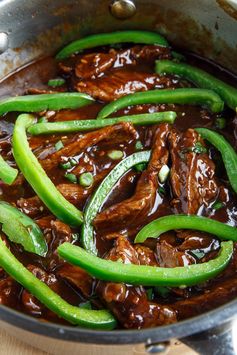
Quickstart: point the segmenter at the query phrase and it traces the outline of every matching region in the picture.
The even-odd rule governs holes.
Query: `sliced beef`
[[[14,307],[17,305],[18,293],[20,292],[21,286],[13,279],[9,276],[7,276],[0,280],[0,304],[7,306]]]
[[[57,166],[61,160],[61,157],[72,157],[82,152],[87,148],[95,145],[102,141],[111,141],[115,143],[119,143],[126,142],[137,137],[137,133],[133,126],[130,123],[123,122],[110,126],[91,132],[83,135],[79,134],[74,136],[75,137],[65,144],[63,148],[57,151],[52,154],[46,159],[40,161],[43,167],[47,170],[49,170]]]
[[[17,202],[17,207],[25,214],[32,218],[39,217],[46,209],[46,208],[39,198],[37,197],[39,196],[35,196],[30,198],[24,199],[26,198],[20,198]]]
[[[108,102],[115,100],[123,96],[134,93],[140,91],[145,91],[154,89],[173,88],[176,86],[171,79],[167,77],[162,77],[157,74],[151,74],[143,72],[136,72],[134,71],[128,72],[121,70],[117,70],[101,78],[92,79],[88,79],[83,81],[79,81],[75,83],[75,89],[80,92],[88,94],[94,98],[101,101]]]
[[[188,130],[180,134],[175,131],[172,132],[169,138],[171,150],[172,163],[171,174],[171,183],[174,196],[174,200],[173,203],[175,212],[179,213],[196,214],[201,206],[208,206],[209,203],[214,200],[217,195],[218,191],[217,183],[214,176],[215,174],[215,165],[206,152],[199,153],[199,148],[205,147],[205,144],[197,132],[192,129],[188,129]]]
[[[45,236],[46,241],[48,245],[47,264],[47,270],[54,270],[55,267],[60,265],[64,263],[63,259],[59,258],[57,251],[58,246],[65,242],[74,243],[76,235],[72,232],[71,228],[60,220],[55,220],[55,216],[46,216],[36,221],[39,226],[42,230]]]
[[[80,56],[76,63],[75,68],[75,73],[78,78],[85,79],[93,79],[104,74],[108,69],[115,68],[122,68],[129,66],[133,66],[142,61],[143,63],[153,61],[157,59],[168,59],[170,56],[170,49],[166,47],[162,47],[149,45],[147,46],[136,46],[128,49],[124,49],[117,51],[115,49],[111,49],[108,53],[91,53],[86,55]],[[60,65],[62,70],[67,73],[71,72],[74,69],[64,65]]]
[[[134,195],[130,198],[106,209],[97,215],[94,221],[94,225],[96,229],[110,232],[119,231],[123,232],[129,226],[130,233],[135,228],[140,227],[146,223],[146,219],[153,209],[157,194],[158,180],[158,174],[161,168],[165,164],[167,164],[168,158],[167,139],[170,129],[169,124],[162,124],[156,129],[152,151],[152,155],[147,169],[142,174],[138,182]]]
[[[57,272],[57,276],[68,282],[73,286],[79,290],[85,298],[89,298],[92,294],[93,288],[93,279],[90,275],[80,268],[66,263],[65,264],[61,266]]]
[[[112,311],[121,324],[126,328],[134,328],[139,329],[176,322],[176,315],[172,308],[170,307],[159,305],[148,300],[146,292],[144,288],[140,286],[137,287],[120,283],[113,283],[99,282],[97,286],[97,293],[106,304],[108,308]],[[108,254],[107,259],[115,261],[118,260],[126,264],[131,263],[138,265],[140,264],[137,252],[128,241],[128,240],[120,236],[117,240],[114,248]]]
[[[181,266],[186,266],[191,264],[196,263],[196,262],[195,258],[188,254],[184,251],[180,251],[175,247],[171,245],[167,242],[164,240],[162,241],[157,243],[157,256],[159,264],[162,267],[167,267],[169,268]]]
[[[177,317],[179,320],[184,319],[195,316],[202,313],[207,312],[224,304],[236,298],[237,294],[237,280],[236,275],[229,279],[222,282],[216,284],[211,287],[207,287],[201,294],[172,303],[172,307],[177,311]]]
[[[38,317],[41,317],[46,308],[40,301],[28,291],[24,289],[21,295],[21,301],[25,312]],[[50,273],[51,274],[47,274],[44,270],[39,267],[32,265],[28,265],[27,269],[35,276],[40,280],[45,283],[56,292],[58,287],[58,282],[54,274]]]

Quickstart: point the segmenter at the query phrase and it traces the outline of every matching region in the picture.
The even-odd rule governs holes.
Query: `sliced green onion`
[[[89,187],[93,184],[94,180],[92,173],[88,172],[84,172],[86,173],[81,174],[79,178],[79,184],[84,187]]]
[[[73,183],[77,183],[77,176],[75,174],[69,173],[67,173],[64,175],[66,179],[67,179],[71,182]]]
[[[140,172],[144,172],[142,171],[146,170],[147,166],[147,163],[138,163],[140,164],[136,164],[133,168],[135,171]]]
[[[225,206],[224,205],[221,201],[217,201],[212,205],[212,209],[218,210],[219,209]]]
[[[220,117],[216,119],[215,124],[216,128],[219,129],[224,129],[226,126],[226,119],[222,117]]]
[[[70,161],[63,163],[60,164],[60,167],[65,170],[70,169],[72,167]]]
[[[50,79],[48,82],[48,86],[54,87],[58,87],[63,85],[65,84],[65,80],[62,78],[57,78],[53,79]]]
[[[61,140],[59,140],[55,145],[55,147],[56,151],[57,151],[61,150],[64,146]]]
[[[107,154],[109,158],[111,158],[113,160],[118,160],[123,158],[124,153],[120,150],[113,150],[111,151]]]
[[[138,150],[142,150],[143,149],[143,145],[141,141],[137,141],[135,145],[135,148],[138,152]]]

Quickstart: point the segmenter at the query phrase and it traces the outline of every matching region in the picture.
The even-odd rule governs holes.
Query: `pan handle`
[[[200,333],[181,339],[181,341],[190,347],[198,353],[202,355],[208,355],[212,354],[219,355],[235,355],[236,353],[234,346],[233,337],[233,327],[234,323],[228,321],[228,323],[204,332]]]

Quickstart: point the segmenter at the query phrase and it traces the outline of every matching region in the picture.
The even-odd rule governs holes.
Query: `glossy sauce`
[[[218,294],[218,286],[224,289],[220,296],[216,306],[226,302],[237,295],[237,279],[235,275],[237,268],[237,256],[235,251],[232,262],[222,274],[204,285],[190,288],[169,290],[165,297],[155,293],[153,301],[173,308],[177,314],[177,319],[187,318],[214,307],[213,301],[214,297],[205,296],[205,294]],[[74,156],[77,162],[77,174],[87,171],[93,172],[94,177],[106,171],[110,171],[115,164],[106,154],[113,149],[122,150],[125,158],[136,151],[135,146],[137,140],[141,141],[144,149],[152,149],[152,143],[153,127],[136,127],[138,138],[125,142],[102,141],[95,145],[89,146],[82,152]],[[65,299],[74,305],[78,305],[90,297],[85,295],[81,290],[57,274],[62,264],[51,264],[53,251],[55,247],[54,240],[58,238],[57,231],[52,234],[51,227],[44,229],[45,235],[50,234],[49,255],[45,259],[23,251],[19,245],[9,243],[11,250],[24,265],[39,267],[55,277],[52,288]],[[19,71],[1,83],[0,88],[0,98],[7,96],[21,95],[31,88],[49,90],[47,84],[48,80],[62,74],[53,58],[45,58]],[[207,109],[199,107],[178,105],[142,105],[131,107],[118,111],[113,116],[170,110],[176,111],[178,115],[173,127],[179,132],[185,132],[188,128],[205,127],[216,129],[215,122],[218,115],[209,113]],[[213,209],[211,205],[202,207],[198,212],[199,215],[208,216],[215,219],[233,226],[237,226],[237,205],[236,196],[232,193],[222,164],[220,163],[216,172],[216,177],[219,183],[225,187],[221,190],[222,198],[225,202],[225,206],[217,210]],[[39,304],[37,300],[26,294],[20,286],[13,286],[11,297],[1,298],[2,302],[21,311],[45,320],[66,323]],[[131,169],[117,184],[102,207],[102,211],[113,205],[133,196],[138,181],[142,174]],[[135,230],[137,231],[145,224],[156,218],[166,215],[176,213],[172,204],[174,197],[169,180],[163,187],[163,194],[157,193],[154,205],[150,214],[142,217]],[[74,134],[58,135],[31,137],[29,141],[31,146],[39,160],[42,161],[55,151],[54,144],[60,140],[66,143],[74,139]],[[94,104],[74,111],[66,110],[58,112],[45,113],[50,121],[60,121],[76,119],[94,119],[103,106],[103,102],[98,101]],[[16,204],[22,198],[27,199],[35,196],[34,192],[23,179],[21,183],[9,187],[0,182],[0,199]],[[0,122],[0,146],[2,150],[2,155],[14,166],[10,143],[13,125],[18,113],[6,115]],[[187,58],[190,63],[200,67],[212,73],[235,86],[237,85],[237,78],[213,63],[188,53]],[[226,118],[227,126],[221,133],[237,148],[237,118],[233,112],[227,109],[221,116]],[[95,232],[96,241],[100,256],[105,256],[113,246],[115,240],[106,238],[109,231],[101,229]],[[215,256],[219,248],[219,243],[214,236],[208,236],[206,245],[202,248],[203,256],[202,261],[206,261]],[[154,60],[145,63],[125,68],[116,67],[106,72],[105,79],[111,71],[121,70],[128,75],[134,71],[152,73]],[[56,186],[70,183],[65,178],[65,171],[57,164],[52,168],[45,170]],[[96,182],[91,189],[83,191],[83,197],[79,199],[75,198],[73,203],[79,208],[84,209],[92,193],[100,182]],[[183,240],[172,233],[160,237],[162,241],[168,242],[175,247],[182,245]],[[102,301],[96,294],[94,280],[90,290],[90,296],[94,295],[92,303],[95,308],[102,308]],[[0,295],[7,292],[4,283],[7,277],[3,271],[0,275]],[[53,219],[44,207],[39,215],[33,217],[37,220],[48,217]],[[202,234],[193,232],[191,243],[201,243]],[[152,250],[156,251],[156,240],[147,240],[145,244]],[[212,149],[208,152],[215,161],[220,162],[219,154]],[[185,86],[188,84],[171,77],[174,86]],[[183,258],[192,258],[198,263],[198,259],[188,251]],[[129,234],[128,240],[132,243],[135,235],[134,231]],[[67,85],[67,89],[72,90],[75,77]],[[125,235],[129,230],[129,224],[123,231]],[[67,65],[74,65],[74,61],[66,61]],[[80,230],[73,230],[77,234]]]

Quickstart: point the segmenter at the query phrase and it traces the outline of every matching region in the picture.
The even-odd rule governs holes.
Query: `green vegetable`
[[[64,163],[60,163],[60,167],[65,170],[72,168],[70,161]]]
[[[156,285],[155,290],[161,297],[166,298],[167,298],[170,293],[170,292],[169,288],[162,286],[157,286]]]
[[[144,172],[142,171],[146,170],[147,166],[147,163],[140,163],[135,165],[134,165],[133,169],[138,172]]]
[[[4,232],[12,242],[16,243],[21,244],[26,251],[37,254],[41,256],[46,256],[47,252],[47,245],[43,234],[37,224],[30,218],[21,212],[16,208],[6,202],[0,201],[0,221],[2,232]]]
[[[57,151],[61,150],[64,146],[61,140],[59,140],[55,145],[55,147],[56,151]]]
[[[90,200],[85,210],[84,217],[84,222],[82,226],[82,243],[85,249],[89,251],[90,253],[97,254],[97,250],[95,244],[93,232],[93,227],[92,223],[99,210],[107,197],[114,186],[125,173],[136,164],[144,162],[148,162],[150,158],[150,151],[144,151],[135,153],[129,156],[117,164],[114,169],[110,172],[102,182]]]
[[[77,183],[77,176],[75,174],[71,173],[67,173],[64,175],[66,179],[67,179],[71,182],[73,183]]]
[[[48,119],[44,116],[42,117],[40,117],[37,122],[40,123],[44,123],[48,122]]]
[[[146,290],[147,297],[149,301],[152,301],[154,297],[154,295],[153,288],[150,288]]]
[[[65,80],[62,78],[56,78],[54,79],[50,79],[48,82],[48,86],[55,87],[59,87],[65,84]]]
[[[92,35],[86,37],[75,41],[71,43],[65,47],[57,54],[56,58],[60,60],[69,57],[71,54],[85,50],[85,49],[121,43],[132,43],[147,44],[151,44],[168,47],[168,43],[165,38],[158,34],[159,33],[144,31],[119,31],[117,32],[107,33],[103,33]]]
[[[231,145],[223,136],[218,133],[205,128],[198,128],[196,129],[195,129],[202,137],[203,138],[209,141],[221,154],[222,158],[229,180],[230,183],[234,191],[237,193],[237,154],[234,149]]]
[[[148,238],[156,238],[167,231],[179,229],[190,229],[207,232],[216,236],[223,240],[228,240],[237,241],[237,228],[233,227],[227,225],[209,218],[193,215],[169,215],[152,221],[140,230],[135,239],[135,243],[142,243]]]
[[[113,150],[111,151],[107,154],[110,159],[115,160],[119,160],[123,158],[123,153],[124,155],[123,151],[119,150]]]
[[[219,129],[224,129],[226,126],[226,119],[222,117],[220,117],[216,119],[215,124],[216,128]]]
[[[84,187],[90,187],[93,183],[94,179],[92,173],[88,172],[81,174],[79,178],[79,184]]]
[[[58,218],[71,226],[77,226],[81,224],[83,220],[82,212],[80,211],[63,197],[49,178],[32,152],[27,141],[26,130],[34,121],[34,117],[27,114],[21,114],[17,119],[14,128],[12,141],[14,158],[24,176],[38,196],[53,214]]]
[[[88,105],[93,103],[94,99],[88,95],[80,93],[59,93],[55,94],[47,94],[33,95],[19,96],[13,97],[0,101],[0,115],[3,115],[5,113],[14,111],[23,112],[37,112],[47,110],[59,110],[68,108],[69,109],[74,109]]]
[[[80,303],[79,307],[85,309],[91,310],[92,308],[91,302],[89,301],[87,301],[83,303]]]
[[[196,142],[194,147],[192,149],[193,152],[199,154],[206,154],[207,152],[206,146],[205,148],[201,143],[202,142]]]
[[[18,170],[14,168],[13,168],[3,159],[1,155],[0,156],[0,179],[5,183],[9,185],[10,185],[14,182],[17,177],[18,173]]]
[[[44,134],[63,133],[67,133],[81,131],[85,131],[97,129],[107,126],[113,125],[120,122],[130,122],[136,125],[144,125],[157,124],[162,122],[173,123],[177,115],[174,111],[166,112],[161,112],[149,114],[144,114],[125,116],[108,119],[102,120],[94,120],[96,119],[88,120],[84,120],[64,121],[48,123],[38,123],[33,125],[28,129],[28,133],[35,135]]]
[[[143,145],[141,141],[137,141],[135,145],[135,149],[138,150],[138,151],[143,149]]]
[[[227,105],[234,110],[236,110],[237,104],[237,89],[227,84],[206,72],[200,69],[187,64],[181,63],[176,63],[172,61],[166,60],[156,61],[156,72],[159,74],[174,74],[182,77],[190,81],[196,85],[202,88],[210,89],[216,92],[224,101]]]
[[[138,92],[124,96],[106,105],[98,114],[97,119],[103,119],[109,116],[113,113],[121,109],[131,106],[145,104],[180,104],[201,105],[205,105],[209,107],[212,112],[219,112],[223,110],[223,102],[218,95],[214,92],[210,90],[201,89],[193,88],[179,88],[177,89],[160,89],[142,92]]]
[[[14,279],[32,294],[42,303],[53,312],[57,314],[59,317],[63,318],[69,322],[76,325],[89,328],[110,330],[116,327],[116,321],[112,315],[106,310],[89,310],[70,305],[43,282],[36,277],[20,263],[5,245],[0,237],[0,266]]]
[[[173,59],[174,57],[174,61],[179,62],[185,61],[186,59],[186,57],[182,54],[178,52],[174,51],[171,52]]]
[[[218,201],[217,201],[212,205],[212,209],[218,210],[219,209],[223,207],[224,205],[222,202]]]
[[[216,258],[205,263],[191,265],[183,267],[167,268],[129,264],[125,264],[114,261],[102,259],[93,255],[80,247],[67,243],[61,244],[58,248],[58,254],[67,261],[72,264],[80,267],[98,279],[106,281],[121,282],[134,285],[153,286],[170,286],[174,287],[186,285],[187,286],[196,285],[216,276],[226,267],[230,260],[233,252],[233,242],[231,241],[221,243],[221,249],[219,254]]]

